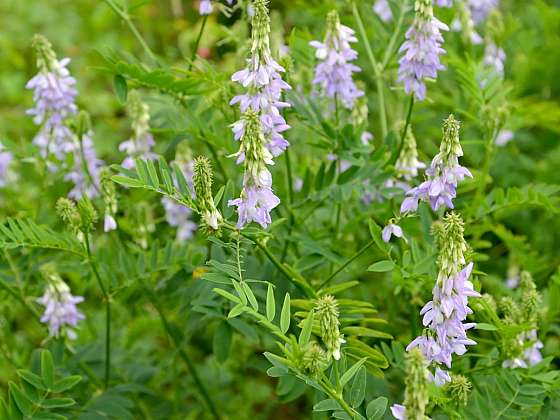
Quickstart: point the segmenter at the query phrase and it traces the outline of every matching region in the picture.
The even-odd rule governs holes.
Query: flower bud
[[[96,210],[91,201],[87,196],[83,196],[78,202],[77,209],[80,216],[81,222],[81,226],[80,230],[86,234],[94,230],[94,226],[98,220],[98,215]]]
[[[305,350],[303,356],[303,366],[309,374],[313,377],[319,377],[322,372],[327,368],[328,364],[328,360],[327,355],[320,345],[314,342],[308,345]]]
[[[469,394],[471,390],[472,386],[471,382],[463,375],[453,375],[451,381],[446,386],[446,390],[450,396],[451,400],[459,406],[466,406],[468,401]]]
[[[40,34],[35,34],[32,40],[32,47],[34,48],[37,58],[37,66],[41,72],[47,73],[52,71],[53,67],[53,64],[56,60],[56,55],[52,47],[52,45],[47,38]]]
[[[56,210],[59,216],[76,235],[80,232],[81,222],[81,218],[76,206],[75,202],[69,199],[65,198],[59,198],[56,205]]]
[[[213,230],[218,230],[223,219],[220,213],[216,208],[212,194],[213,173],[210,161],[204,156],[198,156],[194,162],[194,168],[193,181],[199,209],[202,216],[203,222],[207,227]]]
[[[117,227],[115,216],[118,210],[118,205],[115,186],[111,179],[111,173],[108,169],[104,168],[101,173],[101,187],[102,195],[105,207],[104,212],[104,231],[107,232],[116,229]]]
[[[407,353],[406,362],[406,387],[404,405],[406,407],[407,419],[414,420],[423,420],[426,407],[428,403],[428,389],[427,391],[428,376],[427,363],[420,349],[415,348]]]
[[[327,354],[329,358],[332,357],[336,360],[339,360],[341,356],[340,350],[341,344],[346,342],[339,330],[339,314],[338,305],[335,298],[330,295],[325,295],[318,299],[315,306],[315,315],[319,322],[322,340],[327,348]]]

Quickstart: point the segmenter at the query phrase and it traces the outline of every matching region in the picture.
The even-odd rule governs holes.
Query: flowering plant
[[[558,126],[558,7],[551,3],[468,0],[334,0],[329,2],[248,0],[72,1],[59,8],[48,2],[3,1],[1,5],[0,117],[0,419],[347,419],[556,419],[560,413],[559,331],[560,261],[557,254],[560,205]]]

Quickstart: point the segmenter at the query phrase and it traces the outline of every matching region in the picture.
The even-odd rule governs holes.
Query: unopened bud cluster
[[[335,298],[329,294],[318,298],[314,308],[315,316],[319,321],[321,338],[327,350],[327,354],[329,358],[332,357],[336,360],[339,360],[341,356],[341,344],[346,343],[339,329],[339,313],[338,304]]]

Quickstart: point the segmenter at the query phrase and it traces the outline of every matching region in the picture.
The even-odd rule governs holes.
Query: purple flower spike
[[[84,315],[78,311],[76,305],[84,301],[84,298],[80,296],[73,296],[70,291],[69,287],[59,278],[54,278],[47,287],[43,296],[36,301],[45,307],[45,311],[41,317],[40,321],[49,325],[49,336],[58,337],[63,328],[69,339],[75,339],[77,336],[74,330],[80,320],[86,319]]]
[[[313,41],[309,44],[316,49],[315,55],[321,62],[316,66],[313,84],[319,86],[323,94],[329,98],[338,98],[347,109],[353,108],[355,100],[359,97],[363,96],[364,92],[357,88],[352,77],[353,73],[362,71],[359,67],[351,63],[358,57],[358,53],[350,47],[350,43],[358,42],[351,28],[340,24],[339,18],[336,11],[331,11],[327,18],[327,32],[324,42]]]
[[[456,196],[457,184],[466,177],[472,177],[471,171],[459,164],[458,159],[463,153],[459,140],[459,134],[460,124],[451,114],[445,121],[443,127],[443,139],[440,147],[440,151],[433,159],[430,166],[426,171],[428,179],[418,186],[411,189],[406,193],[407,197],[401,205],[401,213],[413,212],[417,210],[419,200],[429,203],[432,209],[436,211],[441,207],[452,209],[454,208],[453,200]]]
[[[449,30],[448,26],[433,16],[432,0],[417,0],[415,4],[416,15],[413,24],[406,33],[406,40],[398,50],[404,54],[399,61],[398,80],[404,83],[405,92],[409,94],[413,93],[416,99],[420,101],[424,100],[426,96],[426,91],[425,78],[436,79],[438,71],[446,68],[441,64],[439,56],[446,52],[441,46],[443,39],[440,30]]]

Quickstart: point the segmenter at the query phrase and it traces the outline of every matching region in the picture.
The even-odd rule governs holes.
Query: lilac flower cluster
[[[241,228],[254,220],[265,229],[271,222],[270,211],[278,205],[280,200],[272,191],[272,176],[266,166],[274,164],[273,157],[282,153],[289,145],[282,133],[290,128],[280,112],[283,108],[291,106],[282,100],[283,92],[292,88],[282,80],[281,73],[285,71],[272,57],[270,50],[270,21],[266,0],[256,0],[253,5],[255,10],[252,19],[252,46],[247,68],[233,74],[232,79],[247,88],[247,92],[233,98],[230,104],[239,104],[242,115],[241,119],[232,125],[233,137],[240,142],[239,151],[235,154],[238,164],[244,163],[243,189],[240,198],[229,201],[229,206],[237,206],[238,218],[237,226]]]
[[[272,176],[266,166],[274,164],[271,153],[265,146],[265,141],[259,116],[251,111],[247,111],[244,115],[244,133],[240,140],[241,144],[238,156],[242,156],[245,168],[244,179],[244,186],[239,199],[229,200],[228,205],[237,207],[238,217],[237,228],[241,228],[255,220],[265,229],[271,222],[270,212],[280,203],[280,199],[275,195],[272,189]]]
[[[505,360],[502,364],[503,367],[508,368],[527,368],[533,366],[543,360],[542,355],[540,351],[544,346],[542,342],[538,338],[536,328],[527,332],[520,333],[517,337],[517,344],[524,349],[520,356],[509,360]]]
[[[336,11],[331,11],[327,18],[327,29],[324,42],[315,41],[311,41],[310,45],[316,49],[316,56],[321,62],[315,67],[315,77],[313,81],[313,85],[318,85],[324,95],[330,98],[339,99],[346,108],[351,109],[356,99],[364,95],[364,92],[357,87],[352,78],[353,74],[362,70],[351,62],[358,58],[358,53],[350,47],[350,43],[358,42],[351,28],[340,24],[339,16]]]
[[[428,362],[435,364],[435,371],[430,373],[430,379],[440,386],[451,380],[449,373],[440,367],[444,365],[450,369],[453,354],[462,355],[467,351],[466,346],[477,343],[467,337],[467,330],[475,327],[476,323],[465,323],[467,316],[473,312],[468,306],[468,297],[480,297],[479,293],[475,291],[469,279],[473,266],[472,262],[461,269],[465,262],[463,253],[466,249],[466,244],[463,238],[463,223],[458,215],[451,213],[445,216],[444,221],[436,235],[440,248],[439,264],[440,268],[437,281],[432,291],[433,299],[424,306],[420,312],[423,317],[423,324],[426,328],[421,336],[416,338],[407,346],[407,350],[416,347],[420,348]]]
[[[494,42],[487,42],[485,48],[484,54],[483,63],[486,66],[494,69],[499,76],[503,77],[504,73],[504,64],[506,59],[506,55],[504,50],[496,45]]]
[[[388,0],[376,0],[373,6],[374,11],[379,17],[383,22],[388,22],[392,20],[393,19],[393,15],[391,9],[389,5]]]
[[[432,0],[415,0],[415,17],[412,25],[406,33],[406,40],[398,50],[404,54],[399,61],[398,80],[404,83],[405,92],[414,94],[416,99],[422,101],[426,96],[425,78],[433,79],[437,78],[437,72],[446,68],[441,64],[439,56],[446,52],[441,46],[443,39],[440,30],[449,30],[448,26],[434,17],[433,12]]]
[[[48,324],[50,336],[59,337],[62,328],[69,339],[75,339],[77,336],[74,330],[80,320],[85,319],[85,316],[77,309],[76,305],[84,301],[84,298],[80,296],[73,296],[68,285],[57,276],[51,276],[49,283],[45,290],[44,295],[36,301],[46,308],[40,320],[40,321]]]
[[[290,106],[290,104],[282,100],[283,92],[292,88],[282,78],[281,73],[286,70],[273,59],[270,49],[269,35],[270,31],[270,19],[268,15],[268,9],[264,0],[257,0],[254,5],[254,14],[252,18],[252,45],[246,68],[233,74],[232,81],[237,82],[247,89],[246,93],[235,96],[230,102],[231,105],[238,104],[242,113],[250,109],[254,112],[259,114],[260,121],[265,138],[265,146],[273,156],[278,156],[290,145],[282,133],[290,128],[281,114],[282,109]],[[233,124],[234,137],[237,141],[244,135],[245,127],[243,118]],[[238,163],[243,161],[244,155],[239,155]]]
[[[33,116],[33,121],[40,129],[32,142],[40,149],[41,156],[45,158],[51,154],[62,161],[67,153],[75,149],[72,131],[63,123],[67,118],[77,113],[77,107],[74,101],[77,94],[75,86],[76,81],[70,74],[67,66],[70,61],[69,57],[58,61],[48,40],[37,34],[32,42],[37,53],[37,63],[39,71],[26,85],[27,89],[33,90],[34,107],[28,110],[27,114]],[[52,165],[50,169],[55,169]]]
[[[451,209],[455,208],[452,201],[456,195],[456,189],[459,181],[462,181],[466,177],[472,177],[471,172],[466,168],[462,166],[458,163],[458,159],[463,153],[459,140],[459,135],[460,123],[451,115],[444,121],[443,128],[443,139],[440,147],[440,151],[433,159],[430,167],[426,171],[428,179],[417,187],[410,189],[407,193],[407,197],[403,202],[400,209],[401,213],[413,212],[417,210],[419,200],[430,203],[433,210],[437,211],[440,207],[445,206]]]
[[[156,144],[150,130],[149,121],[150,117],[148,105],[141,101],[139,94],[135,90],[129,94],[128,111],[129,115],[132,120],[132,124],[133,134],[131,138],[123,142],[119,146],[119,151],[127,152],[127,156],[122,163],[123,167],[129,169],[134,168],[135,164],[135,159],[139,158],[144,159],[154,159],[158,156],[150,150]]]
[[[199,14],[203,16],[211,14],[213,12],[214,4],[213,6],[214,1],[212,0],[200,0],[199,5]],[[227,2],[230,6],[233,2],[233,0],[227,0]]]
[[[64,180],[73,182],[75,185],[69,193],[70,197],[79,199],[84,193],[93,198],[99,194],[99,178],[101,166],[105,163],[97,158],[93,145],[91,132],[80,133],[82,140],[67,125],[67,119],[77,114],[77,107],[74,101],[77,94],[75,87],[76,81],[70,74],[66,67],[70,61],[68,58],[58,61],[54,52],[48,40],[40,35],[36,35],[33,42],[37,55],[37,64],[40,72],[28,82],[26,87],[33,90],[35,107],[27,111],[32,116],[35,123],[41,127],[33,142],[40,148],[41,155],[45,158],[52,154],[60,161],[64,162],[69,154],[73,154],[73,166],[65,176]],[[49,162],[49,169],[56,170],[56,166]]]
[[[440,7],[448,7],[446,8],[452,7],[453,3],[453,0],[435,0],[435,4]]]
[[[497,0],[467,0],[467,5],[470,10],[472,18],[475,24],[479,24],[485,21],[488,16],[494,9],[498,7],[499,1]]]

